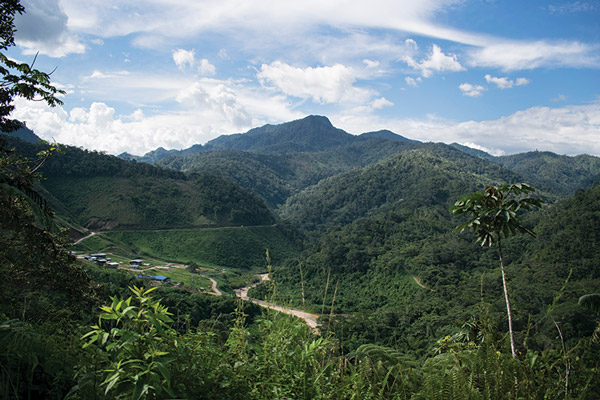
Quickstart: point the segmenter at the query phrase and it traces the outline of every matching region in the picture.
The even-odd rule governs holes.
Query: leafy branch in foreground
[[[518,233],[524,233],[535,236],[534,232],[521,224],[518,214],[519,210],[530,210],[536,207],[541,207],[543,200],[533,197],[521,197],[534,192],[534,188],[524,183],[519,183],[510,185],[506,184],[498,187],[489,184],[483,192],[478,191],[459,199],[449,211],[456,217],[466,215],[468,220],[454,229],[460,232],[470,228],[477,237],[477,242],[481,242],[481,246],[496,244],[498,249],[503,286],[507,312],[512,357],[516,356],[512,324],[512,316],[506,281],[501,242],[502,237],[507,238]]]
[[[15,108],[13,102],[14,98],[21,97],[28,100],[43,101],[51,107],[63,104],[57,96],[67,94],[50,83],[50,74],[40,71],[34,68],[37,57],[30,64],[18,62],[9,58],[4,54],[0,52],[0,130],[5,132],[15,130],[20,127],[20,123],[7,117]],[[14,24],[15,14],[23,14],[25,10],[18,0],[4,0],[0,5],[0,50],[4,51],[10,47],[14,46],[14,34],[16,30]]]
[[[147,290],[134,286],[129,288],[135,296],[124,299],[112,297],[112,305],[102,306],[97,325],[92,326],[92,330],[81,338],[87,340],[84,349],[95,343],[104,352],[103,366],[104,374],[102,384],[105,396],[110,393],[111,398],[137,399],[158,396],[163,392],[173,397],[171,389],[171,375],[167,365],[173,361],[167,350],[172,344],[176,345],[176,334],[170,325],[173,321],[167,307],[163,306],[159,300],[155,300],[149,295],[156,287]]]

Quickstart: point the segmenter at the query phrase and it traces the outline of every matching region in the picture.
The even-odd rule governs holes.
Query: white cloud
[[[419,49],[418,48],[418,46],[415,40],[409,38],[405,40],[405,44],[415,50]]]
[[[571,2],[564,3],[560,5],[548,5],[547,8],[551,13],[564,14],[571,14],[583,12],[590,12],[597,11],[600,7],[597,2],[593,1],[575,1]]]
[[[356,73],[352,68],[339,64],[323,67],[312,67],[302,68],[294,67],[278,61],[268,64],[263,64],[257,76],[262,85],[266,87],[273,87],[287,95],[305,99],[312,98],[315,102],[323,104],[328,103],[349,102],[356,103],[365,102],[374,95],[370,90],[353,87],[356,77]]]
[[[195,52],[192,50],[177,49],[172,52],[172,57],[174,61],[178,68],[182,71],[187,68],[191,68],[196,65]],[[211,76],[216,74],[216,67],[210,63],[208,59],[204,58],[199,61],[197,69],[200,74],[206,76]]]
[[[212,64],[206,59],[202,59],[198,68],[198,71],[203,75],[207,76],[211,76],[216,74],[216,67]]]
[[[142,154],[161,146],[167,148],[185,148],[197,143],[203,143],[219,135],[245,131],[253,127],[269,123],[285,122],[303,117],[303,113],[291,110],[288,99],[284,96],[270,94],[241,82],[203,78],[194,82],[167,81],[162,83],[177,88],[177,92],[170,92],[179,104],[178,109],[165,111],[155,106],[139,108],[129,114],[119,115],[114,108],[103,102],[94,102],[87,108],[78,106],[67,113],[62,107],[50,108],[41,102],[29,102],[18,98],[13,116],[24,121],[42,138],[55,139],[59,142],[117,154],[126,151],[136,154]],[[134,92],[139,95],[140,91],[149,90],[145,85],[147,81],[130,80],[129,87],[121,87],[122,92]],[[89,82],[116,83],[99,77],[109,75],[98,71]],[[384,106],[385,101],[379,100],[375,105]],[[115,96],[117,101],[123,101],[122,96]],[[157,93],[165,92],[156,88]],[[139,97],[132,93],[132,98]]]
[[[134,45],[155,49],[203,34],[216,32],[229,40],[228,45],[235,46],[243,42],[245,51],[254,55],[264,54],[284,47],[295,49],[305,61],[313,57],[310,61],[331,64],[342,61],[328,58],[335,48],[318,45],[331,39],[330,30],[321,28],[326,27],[343,32],[344,48],[351,49],[356,31],[363,31],[375,43],[384,37],[386,31],[407,32],[473,46],[468,52],[471,66],[488,66],[510,70],[562,66],[585,67],[600,65],[596,47],[576,41],[555,41],[535,40],[513,41],[479,32],[467,32],[442,25],[435,20],[436,15],[447,11],[454,5],[465,6],[465,0],[372,0],[368,2],[348,0],[306,0],[301,4],[270,0],[249,0],[241,3],[237,0],[206,1],[178,0],[175,7],[169,0],[130,0],[124,3],[113,0],[61,0],[61,5],[68,16],[68,27],[72,32],[97,35],[99,31],[103,37],[131,37]],[[405,39],[403,45],[417,51],[416,42],[412,39]],[[572,2],[571,9],[581,9],[582,2]],[[320,49],[318,53],[311,52],[315,47]],[[369,32],[373,28],[377,33]]]
[[[447,55],[443,53],[440,47],[434,44],[430,53],[427,58],[417,62],[411,56],[406,56],[404,59],[409,66],[420,71],[422,76],[426,78],[431,77],[436,72],[452,71],[454,72],[466,70],[459,62],[456,55],[451,53]]]
[[[195,57],[194,50],[177,49],[172,51],[172,56],[173,60],[179,69],[183,70],[185,67],[191,68],[195,63]]]
[[[544,67],[552,68],[561,67],[600,67],[600,58],[597,52],[597,47],[578,42],[571,42],[523,41],[519,42],[515,41],[510,42],[497,40],[492,43],[468,51],[470,64],[474,66],[500,68],[506,71],[526,70]]]
[[[516,85],[516,86],[520,86],[529,84],[531,82],[525,78],[517,78],[515,82],[507,77],[494,77],[488,74],[484,76],[488,83],[495,84],[498,88],[503,89],[511,88]]]
[[[512,88],[515,82],[506,77],[494,77],[488,74],[484,77],[488,83],[492,83],[494,84],[501,89]]]
[[[252,121],[250,114],[242,102],[238,100],[239,97],[235,90],[235,88],[218,81],[208,80],[203,80],[195,83],[191,86],[180,91],[177,97],[178,102],[189,106],[193,105],[195,110],[210,109],[220,113],[225,117],[228,122],[235,126],[249,126]]]
[[[521,86],[526,85],[530,83],[530,81],[529,79],[520,77],[516,79],[515,84],[517,86]]]
[[[559,94],[556,98],[551,99],[551,101],[556,102],[560,102],[565,101],[567,100],[567,96],[563,94]]]
[[[380,63],[379,61],[376,61],[368,59],[364,59],[363,62],[367,67],[368,68],[374,68],[379,67]]]
[[[179,90],[188,86],[193,83],[192,78],[182,77],[176,74],[168,75],[158,73],[154,71],[149,73],[141,72],[134,72],[123,70],[117,71],[95,70],[80,81],[76,93],[82,96],[89,101],[127,103],[135,107],[139,107],[151,104],[160,104],[166,102],[173,102]]]
[[[59,107],[49,108],[42,103],[17,99],[14,117],[26,122],[42,138],[93,149],[105,150],[115,154],[125,151],[141,154],[161,146],[167,148],[184,148],[196,143],[203,143],[219,135],[244,131],[267,122],[276,123],[301,118],[304,114],[290,111],[285,97],[268,96],[244,87],[239,87],[231,82],[203,79],[191,91],[182,94],[180,100],[188,100],[187,109],[147,115],[141,109],[120,117],[111,106],[98,102],[87,108],[74,108],[69,114]],[[334,125],[349,132],[358,133],[380,129],[389,129],[411,139],[448,143],[457,142],[498,155],[537,150],[575,155],[585,153],[600,156],[600,103],[581,106],[569,106],[560,108],[534,107],[494,120],[457,122],[431,117],[424,119],[382,119],[371,112],[378,105],[389,105],[385,99],[377,99],[371,103],[373,107],[352,108],[330,116]],[[239,110],[256,117],[239,126],[235,116]]]
[[[483,86],[479,85],[475,85],[468,83],[463,83],[459,85],[459,89],[463,92],[463,95],[471,97],[477,97],[481,96],[486,89]]]
[[[33,55],[39,53],[47,55],[51,57],[63,57],[71,53],[84,53],[86,48],[79,37],[70,33],[67,28],[67,24],[68,18],[57,0],[24,0],[22,3],[26,10],[24,14],[15,16],[15,25],[17,29],[15,36],[15,42],[22,47],[24,55]]]
[[[122,71],[118,71],[107,73],[103,72],[99,70],[95,70],[88,76],[83,78],[84,81],[88,80],[97,79],[109,79],[130,75],[129,71],[124,70]]]
[[[477,146],[494,155],[510,154],[538,150],[572,155],[585,154],[600,156],[600,103],[581,106],[568,106],[559,108],[533,107],[493,120],[459,122],[434,118],[424,119],[406,119],[386,120],[372,116],[363,116],[339,115],[332,119],[338,127],[356,133],[380,129],[389,129],[409,138],[427,142],[431,141],[449,143],[455,142]]]
[[[372,101],[370,104],[373,109],[380,109],[385,107],[389,107],[394,105],[394,103],[390,101],[383,97],[382,97]]]
[[[407,85],[413,87],[417,87],[418,85],[422,80],[422,78],[421,77],[415,78],[417,79],[410,77],[405,77],[405,81]]]
[[[226,49],[223,48],[219,50],[218,55],[220,58],[225,60],[229,59],[229,56]]]
[[[486,152],[486,153],[498,156],[504,155],[504,151],[497,149],[490,149],[486,147],[470,142],[465,142],[463,143],[459,143],[459,144],[478,150]]]

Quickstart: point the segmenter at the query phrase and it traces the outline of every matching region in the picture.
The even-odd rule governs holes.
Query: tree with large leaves
[[[523,233],[535,236],[534,232],[521,224],[518,214],[520,210],[530,210],[536,207],[541,207],[543,201],[539,198],[527,196],[536,190],[523,182],[510,185],[506,184],[499,186],[488,185],[483,192],[477,191],[458,200],[450,210],[453,216],[467,216],[468,220],[454,229],[461,232],[467,229],[471,229],[482,246],[488,246],[497,245],[505,300],[507,312],[510,342],[512,357],[516,356],[512,323],[512,315],[509,296],[508,294],[502,249],[502,238],[508,238],[519,233]]]

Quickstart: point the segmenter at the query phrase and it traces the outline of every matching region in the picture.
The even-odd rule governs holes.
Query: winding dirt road
[[[208,293],[210,294],[218,297],[221,296],[222,296],[222,292],[217,288],[217,281],[212,278],[205,276],[206,278],[210,280],[212,284],[211,288],[211,292]]]
[[[257,275],[260,279],[258,282],[246,287],[235,290],[235,294],[243,300],[245,301],[249,301],[260,306],[300,318],[305,321],[308,326],[314,330],[312,331],[318,332],[317,327],[317,321],[320,316],[313,314],[307,312],[278,305],[268,302],[248,297],[248,291],[266,281],[269,280],[268,274]]]
[[[97,232],[90,232],[88,235],[83,237],[79,239],[73,243],[74,245],[78,244],[84,240],[89,238],[97,234],[95,233]]]

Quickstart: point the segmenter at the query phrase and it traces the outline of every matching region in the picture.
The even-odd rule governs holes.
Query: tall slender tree
[[[535,207],[541,207],[543,201],[538,198],[526,196],[535,191],[534,188],[524,183],[519,183],[510,185],[506,184],[498,187],[489,184],[483,192],[478,191],[462,198],[456,202],[450,211],[456,217],[464,215],[468,217],[467,221],[454,229],[460,232],[470,228],[477,237],[477,242],[481,242],[482,246],[488,246],[497,245],[507,313],[511,349],[512,357],[516,356],[512,323],[512,315],[510,301],[508,294],[502,249],[502,237],[507,238],[519,233],[523,233],[535,236],[534,232],[520,224],[518,212],[522,210],[530,210]]]

